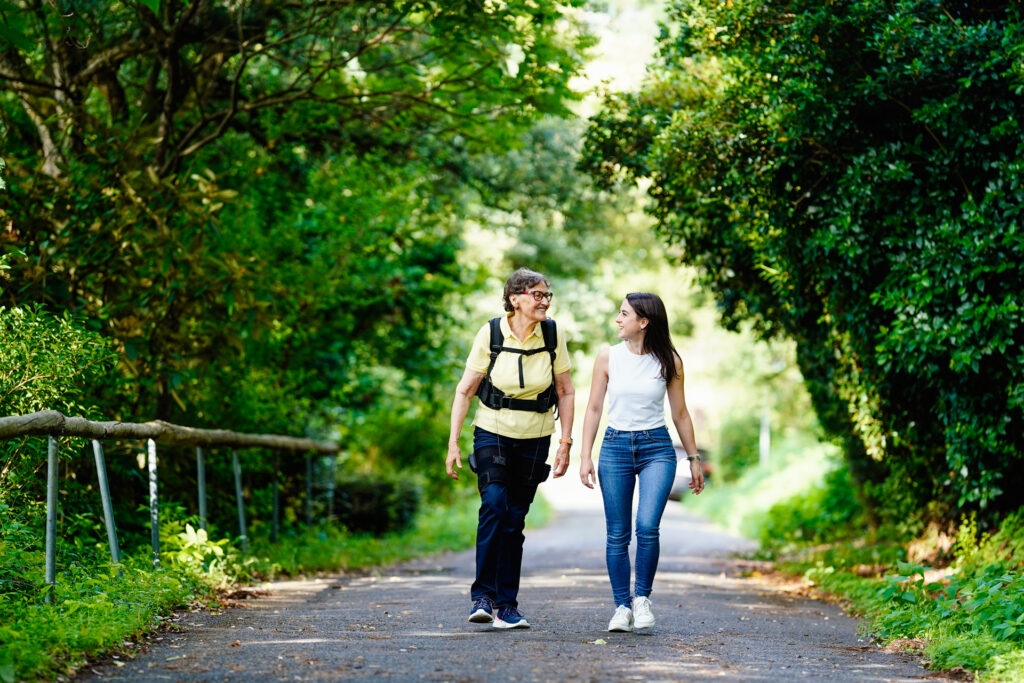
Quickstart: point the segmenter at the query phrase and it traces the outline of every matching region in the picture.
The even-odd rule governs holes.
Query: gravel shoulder
[[[467,622],[474,552],[449,553],[384,569],[374,575],[271,583],[260,588],[260,597],[240,602],[238,608],[178,614],[177,629],[158,636],[133,660],[87,667],[76,680],[245,681],[388,679],[406,681],[675,681],[684,680],[763,681],[796,678],[813,681],[952,681],[923,667],[917,655],[884,651],[857,637],[857,622],[833,605],[742,576],[749,563],[731,559],[730,554],[751,548],[748,541],[728,535],[701,518],[687,514],[684,505],[671,502],[662,524],[662,554],[652,600],[658,624],[647,633],[608,633],[605,629],[613,607],[604,564],[604,525],[599,496],[567,477],[541,486],[557,511],[551,525],[527,532],[520,605],[533,627],[527,630],[502,631]]]

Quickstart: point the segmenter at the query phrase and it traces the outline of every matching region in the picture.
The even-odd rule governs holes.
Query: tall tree
[[[569,87],[588,43],[569,14],[582,0],[432,2],[327,0],[312,2],[143,0],[120,3],[18,0],[0,3],[0,131],[8,188],[0,197],[0,241],[28,255],[12,264],[2,296],[7,304],[33,301],[83,314],[99,330],[118,341],[135,415],[164,417],[184,413],[191,419],[263,420],[224,403],[219,393],[244,377],[263,390],[246,402],[250,407],[272,396],[326,396],[361,358],[415,365],[405,346],[443,311],[444,296],[458,281],[452,197],[468,168],[460,159],[508,149],[540,115],[565,115],[565,103],[578,97]]]
[[[1019,282],[1024,281],[1024,242],[1020,236],[1024,140],[1018,119],[1024,93],[1024,22],[1017,2],[962,3],[939,0],[837,0],[833,2],[736,0],[728,3],[675,0],[661,39],[660,57],[641,93],[612,98],[589,131],[587,167],[598,178],[648,177],[662,235],[682,248],[688,262],[700,266],[730,325],[752,319],[765,336],[788,335],[798,342],[798,359],[823,423],[842,440],[866,501],[894,521],[932,516],[953,520],[964,506],[994,513],[1020,505],[1024,471],[1024,312],[1019,302]]]

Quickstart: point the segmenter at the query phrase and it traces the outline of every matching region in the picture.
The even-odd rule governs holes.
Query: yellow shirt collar
[[[505,317],[500,320],[500,327],[505,338],[516,338],[511,329],[510,322],[510,318],[514,315],[514,311],[510,313],[507,313]],[[532,337],[541,336],[541,326],[538,322],[526,339],[522,340],[524,344]]]

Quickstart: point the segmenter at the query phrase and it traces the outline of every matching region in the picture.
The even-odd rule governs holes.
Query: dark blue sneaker
[[[486,597],[482,597],[474,603],[469,617],[469,621],[475,623],[490,623],[494,620],[493,615],[494,607],[492,601]]]
[[[493,625],[494,628],[508,629],[521,628],[529,628],[530,625],[523,615],[514,607],[507,606],[499,609]]]

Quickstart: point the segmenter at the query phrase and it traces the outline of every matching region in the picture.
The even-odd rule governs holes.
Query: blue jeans
[[[645,597],[650,595],[659,558],[660,544],[659,526],[675,476],[677,462],[673,445],[666,426],[649,430],[623,431],[608,428],[605,433],[598,464],[598,477],[603,497],[607,532],[606,559],[615,605],[631,606],[629,546],[630,542],[633,492],[639,478],[639,497],[636,524],[636,566],[635,595]]]
[[[524,439],[516,439],[491,433],[476,427],[474,433],[474,451],[470,465],[477,475],[481,501],[478,518],[476,549],[476,579],[470,588],[473,602],[487,596],[497,607],[517,607],[523,551],[525,518],[540,482],[547,478],[551,468],[544,463],[550,447],[550,436]]]

